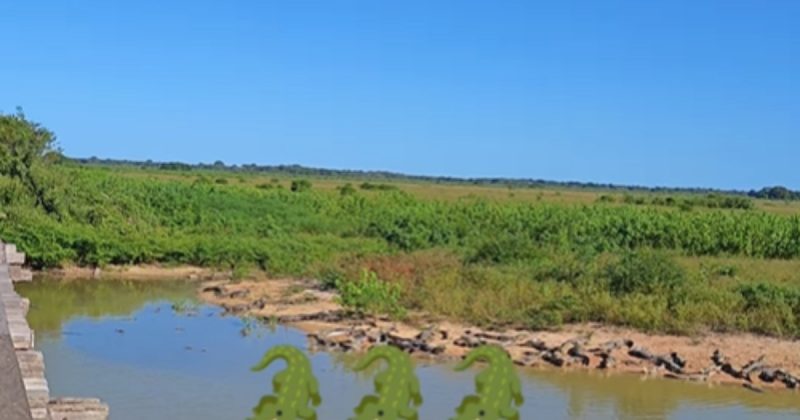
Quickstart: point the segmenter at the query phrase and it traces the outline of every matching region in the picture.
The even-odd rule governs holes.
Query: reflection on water
[[[272,345],[288,344],[306,348],[303,334],[284,327],[255,327],[247,320],[220,316],[219,308],[185,303],[194,296],[195,284],[184,282],[144,283],[140,282],[84,281],[63,283],[39,281],[19,287],[20,293],[32,300],[29,322],[37,332],[37,345],[44,353],[52,395],[98,396],[110,404],[113,419],[244,419],[263,395],[271,392],[271,377],[286,366],[280,360],[261,373],[252,373],[249,369]],[[522,374],[525,403],[520,409],[522,419],[664,418],[709,419],[764,418],[797,418],[800,414],[800,395],[788,392],[756,394],[746,390],[619,375],[609,377],[599,373],[547,371],[529,371]],[[357,374],[349,370],[355,359],[352,355],[319,353],[309,355],[324,400],[318,409],[320,419],[343,419],[349,417],[362,396],[372,392],[372,377],[381,367]],[[473,376],[477,371],[458,373],[448,366],[417,363],[424,402],[419,412],[421,419],[448,419],[464,396],[474,392]]]

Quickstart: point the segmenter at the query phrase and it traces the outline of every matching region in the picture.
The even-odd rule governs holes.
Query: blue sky
[[[0,1],[0,110],[11,112],[19,104],[30,117],[55,130],[67,155],[197,162],[297,164],[334,168],[378,169],[430,175],[523,177],[646,185],[697,186],[746,189],[778,184],[800,188],[800,1],[411,1],[129,1]]]

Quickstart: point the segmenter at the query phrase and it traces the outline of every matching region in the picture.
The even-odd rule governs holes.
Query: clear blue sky
[[[11,112],[19,104],[29,116],[56,131],[62,147],[69,156],[237,163],[298,164],[333,168],[378,169],[430,175],[524,177],[650,185],[750,188],[781,184],[800,190],[800,1],[551,1],[247,1],[0,1],[0,110]]]

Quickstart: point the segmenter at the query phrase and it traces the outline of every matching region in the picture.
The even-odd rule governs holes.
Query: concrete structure
[[[108,418],[109,407],[96,399],[50,399],[48,384],[46,379],[43,355],[34,349],[34,334],[25,319],[31,302],[15,293],[13,282],[32,280],[31,272],[23,267],[25,255],[17,251],[16,246],[0,242],[0,420],[104,420]]]

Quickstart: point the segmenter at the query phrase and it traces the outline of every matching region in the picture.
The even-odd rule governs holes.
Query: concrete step
[[[23,380],[28,398],[29,405],[31,409],[47,408],[50,400],[48,384],[46,378],[23,377]]]
[[[33,276],[32,271],[16,265],[12,265],[14,266],[9,266],[9,276],[13,282],[29,282],[33,280]]]
[[[7,319],[11,320],[20,321],[20,322],[25,321],[26,323],[26,317],[27,313],[26,309],[22,303],[19,299],[15,304],[6,306],[6,315]]]
[[[8,326],[15,350],[25,350],[32,349],[35,343],[35,339],[33,330],[31,330],[26,322],[16,321],[9,319]]]
[[[17,251],[16,244],[5,244],[5,260],[8,265],[23,265],[25,261],[25,254]]]
[[[92,398],[60,398],[50,401],[49,409],[53,420],[106,420],[109,415],[109,409],[108,405],[101,402],[100,400]]]
[[[21,351],[17,351],[16,354],[18,360],[21,373],[23,377],[40,378],[45,378],[45,369],[44,358],[41,352],[33,350],[25,350]]]
[[[30,305],[30,300],[26,298],[23,298],[14,292],[0,292],[0,300],[3,304],[6,309],[22,309],[26,315]]]
[[[30,300],[26,298],[14,297],[9,296],[8,298],[4,297],[0,297],[0,299],[7,310],[16,310],[21,311],[26,317],[30,306]]]
[[[50,416],[50,412],[47,406],[42,408],[38,408],[32,409],[31,408],[32,420],[55,420]]]

